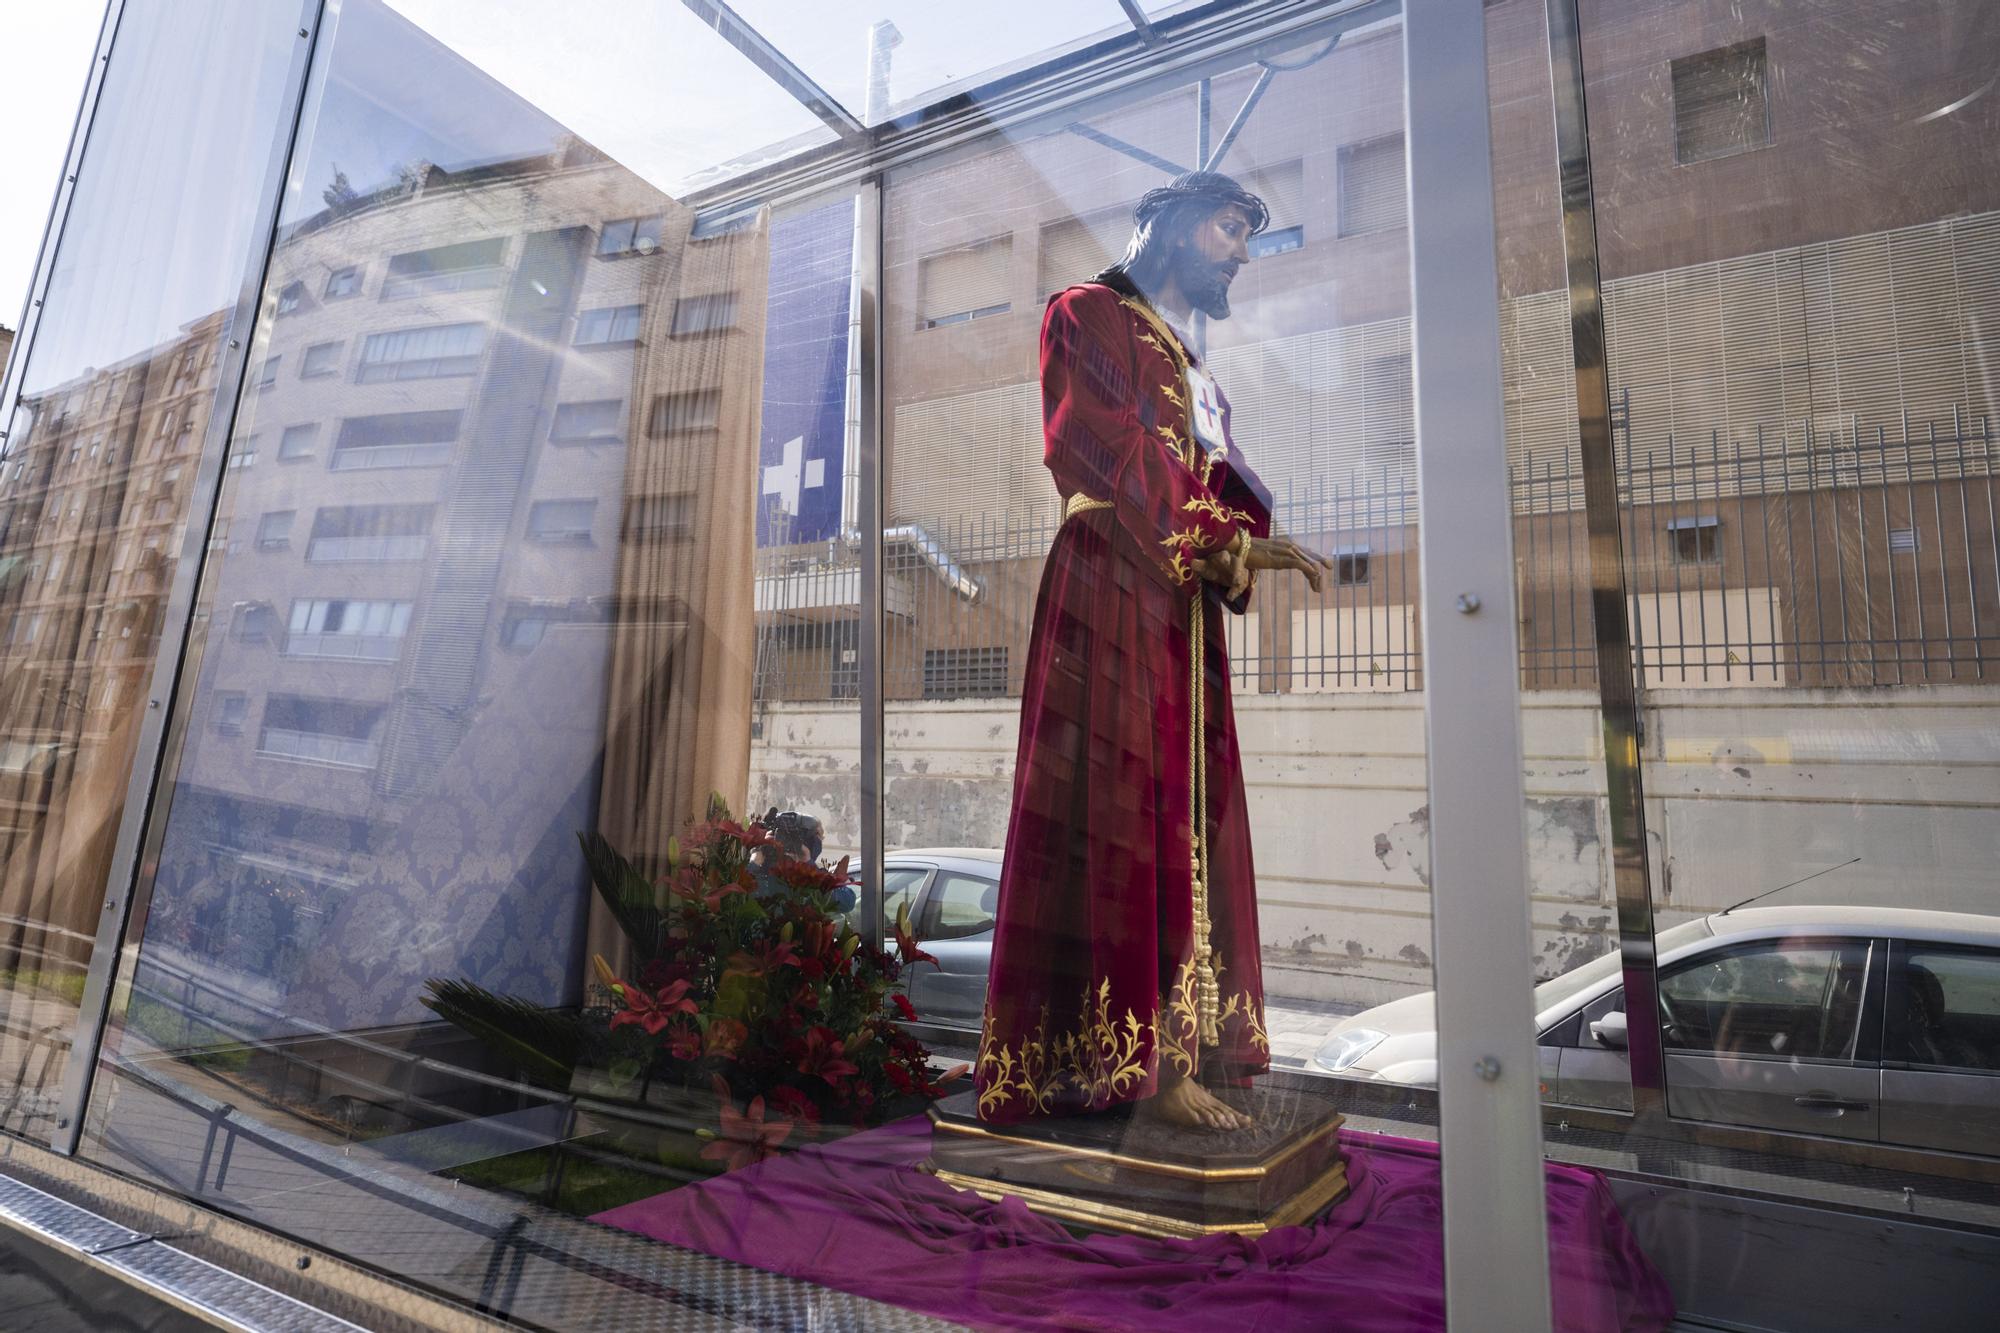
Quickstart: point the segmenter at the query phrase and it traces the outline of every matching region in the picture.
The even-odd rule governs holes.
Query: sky
[[[32,277],[54,189],[59,176],[104,9],[96,0],[0,0],[0,183],[0,306],[0,324],[16,328]]]
[[[716,163],[819,125],[676,3],[632,5],[628,0],[569,0],[553,9],[543,0],[387,0],[390,4],[567,126],[671,193]],[[896,21],[905,39],[893,57],[892,102],[916,96],[947,82],[1126,24],[1116,0],[1014,0],[997,8],[958,0],[740,0],[736,7],[838,98],[859,112],[866,80],[868,27],[877,17]],[[104,10],[99,0],[0,0],[0,300],[0,324],[17,328]],[[342,142],[338,157],[362,176],[376,168],[363,144]],[[678,78],[662,84],[658,70],[679,63]],[[1145,0],[1144,8],[1155,16],[1174,4]]]

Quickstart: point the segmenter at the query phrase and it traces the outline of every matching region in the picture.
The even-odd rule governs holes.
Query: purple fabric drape
[[[1181,1242],[1101,1235],[1081,1239],[1011,1200],[996,1204],[951,1188],[915,1167],[929,1151],[929,1123],[915,1116],[827,1147],[815,1147],[600,1214],[593,1220],[677,1245],[981,1328],[1020,1330],[1329,1330],[1401,1333],[1444,1328],[1441,1198],[1436,1145],[1364,1133],[1344,1132],[1350,1193],[1316,1224],[1278,1229],[1257,1240],[1229,1236]],[[1556,1328],[1564,1333],[1665,1329],[1674,1305],[1664,1281],[1638,1248],[1600,1176],[1585,1169],[1548,1165],[1548,1212]]]

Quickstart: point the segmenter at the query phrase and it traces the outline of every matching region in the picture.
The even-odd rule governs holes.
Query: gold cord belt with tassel
[[[1064,522],[1082,513],[1103,509],[1109,509],[1113,507],[1110,501],[1096,499],[1079,493],[1067,497],[1064,509]]]

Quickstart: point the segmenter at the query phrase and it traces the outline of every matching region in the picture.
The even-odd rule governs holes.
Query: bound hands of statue
[[[1249,537],[1247,549],[1220,549],[1195,562],[1195,570],[1202,578],[1223,588],[1230,600],[1240,596],[1248,589],[1251,573],[1260,570],[1294,570],[1303,573],[1314,593],[1321,591],[1325,574],[1333,568],[1333,559],[1310,550],[1287,538],[1267,538]]]

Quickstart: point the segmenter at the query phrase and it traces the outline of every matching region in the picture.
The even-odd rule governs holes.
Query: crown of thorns
[[[1262,199],[1247,190],[1231,177],[1216,172],[1188,172],[1174,178],[1169,184],[1149,190],[1141,197],[1135,209],[1135,222],[1143,227],[1172,205],[1185,201],[1206,201],[1217,208],[1232,204],[1241,206],[1249,216],[1252,236],[1261,232],[1269,225],[1269,212]]]

